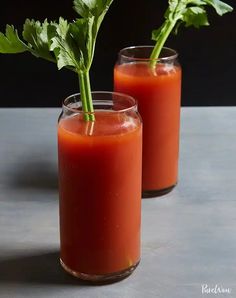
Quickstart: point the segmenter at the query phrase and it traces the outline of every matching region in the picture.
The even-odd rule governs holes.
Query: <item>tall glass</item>
[[[172,190],[176,184],[178,179],[179,132],[180,120],[181,84],[181,68],[177,60],[177,53],[173,50],[168,48],[164,48],[154,68],[150,66],[150,55],[153,49],[153,46],[139,46],[126,48],[120,51],[117,63],[114,69],[114,91],[129,94],[138,100],[138,109],[141,115],[143,122],[143,156],[142,183],[143,197],[152,197],[165,194]]]
[[[80,95],[76,94],[65,99],[62,112],[59,118],[58,129],[59,184],[60,196],[60,221],[61,263],[65,270],[71,274],[82,279],[96,281],[117,280],[130,274],[138,265],[140,258],[140,232],[141,210],[141,170],[142,148],[142,126],[135,101],[132,97],[118,93],[100,92],[93,92],[95,122],[86,122],[81,107]]]

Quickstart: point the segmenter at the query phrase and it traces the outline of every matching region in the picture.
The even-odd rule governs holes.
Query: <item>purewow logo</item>
[[[231,288],[227,288],[220,285],[217,285],[217,284],[213,286],[214,287],[207,285],[209,284],[202,284],[201,287],[202,290],[202,294],[213,294],[217,295],[224,294],[231,294],[232,290]]]

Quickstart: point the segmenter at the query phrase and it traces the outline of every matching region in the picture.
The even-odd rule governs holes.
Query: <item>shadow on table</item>
[[[46,150],[42,148],[40,149],[38,148],[33,151],[26,151],[18,157],[15,160],[12,164],[12,167],[8,175],[10,179],[10,183],[11,187],[23,189],[56,190],[58,189],[58,178],[57,163],[54,151]]]
[[[12,178],[11,184],[16,188],[32,189],[36,189],[57,190],[58,188],[58,178],[56,170],[54,166],[44,161],[36,161],[32,162],[28,162],[23,164],[22,167],[17,167]]]
[[[10,283],[31,284],[64,285],[85,286],[89,284],[71,276],[65,272],[62,268],[59,263],[59,252],[51,252],[47,253],[43,252],[37,254],[31,255],[22,255],[11,257],[4,260],[0,260],[0,283]]]

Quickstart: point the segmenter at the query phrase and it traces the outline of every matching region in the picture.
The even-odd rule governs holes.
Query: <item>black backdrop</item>
[[[183,69],[183,81],[182,106],[235,105],[236,67],[236,10],[222,17],[217,17],[213,11],[209,9],[209,18],[211,26],[202,28],[198,30],[193,28],[183,28],[177,37],[173,35],[166,44],[179,52],[179,59]],[[115,0],[102,25],[98,38],[94,62],[91,71],[92,90],[112,90],[113,70],[118,51],[122,48],[130,45],[153,44],[150,39],[151,31],[163,22],[163,14],[167,6],[167,0],[160,1],[154,0]],[[32,56],[27,53],[15,55],[0,55],[0,106],[11,107],[60,106],[63,98],[78,91],[78,80],[75,74],[67,70],[58,71],[55,65]],[[13,24],[20,30],[26,17],[42,20],[46,17],[50,20],[57,20],[60,15],[71,20],[76,17],[76,13],[72,10],[72,0],[13,1],[5,1],[1,4],[0,17],[0,30],[4,32],[6,23]],[[235,6],[235,0],[227,0],[228,4]]]

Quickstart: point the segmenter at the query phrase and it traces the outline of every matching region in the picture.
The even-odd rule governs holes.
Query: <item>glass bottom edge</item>
[[[167,194],[173,190],[177,184],[176,182],[175,184],[169,187],[163,189],[155,190],[146,190],[142,191],[142,198],[150,198],[162,196]]]
[[[89,274],[75,271],[71,269],[60,259],[60,263],[64,270],[71,275],[79,279],[90,282],[95,283],[110,283],[118,281],[123,279],[129,276],[136,268],[139,264],[140,260],[136,263],[133,265],[123,270],[117,272],[106,274],[98,274],[100,275],[93,274]]]

